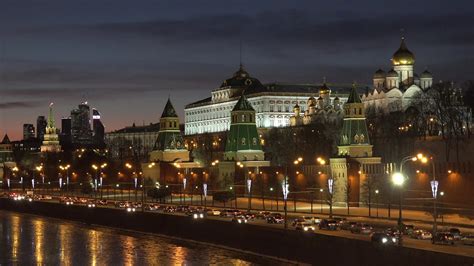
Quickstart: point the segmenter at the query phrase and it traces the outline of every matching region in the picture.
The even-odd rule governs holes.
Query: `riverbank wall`
[[[133,213],[128,213],[122,209],[102,208],[89,208],[82,206],[66,205],[54,203],[40,202],[14,201],[9,199],[0,199],[0,209],[75,221],[84,223],[158,234],[209,243],[299,262],[313,264],[330,263],[330,265],[468,265],[474,265],[474,259],[472,258],[403,247],[387,246],[376,246],[366,241],[316,234],[310,234],[298,231],[281,229],[249,224],[239,224],[210,219],[194,220],[189,217],[137,211]]]

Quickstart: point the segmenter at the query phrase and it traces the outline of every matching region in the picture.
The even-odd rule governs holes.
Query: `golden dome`
[[[403,36],[402,38],[400,48],[393,54],[392,61],[393,65],[413,65],[415,61],[415,57],[413,53],[409,51],[405,43],[404,38]]]

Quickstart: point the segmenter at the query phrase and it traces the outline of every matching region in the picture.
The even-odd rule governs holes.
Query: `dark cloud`
[[[6,102],[0,103],[0,109],[4,110],[5,109],[11,109],[26,108],[37,107],[41,105],[42,103],[35,101],[28,101],[20,102],[22,101],[17,101],[15,102]]]
[[[203,42],[234,42],[241,39],[249,43],[270,45],[275,44],[282,45],[290,44],[294,46],[310,46],[332,50],[341,47],[349,47],[356,45],[367,47],[379,47],[383,45],[379,42],[402,35],[400,31],[403,27],[407,35],[416,35],[425,42],[435,42],[432,44],[468,45],[472,44],[474,34],[471,30],[472,14],[467,13],[453,14],[424,14],[420,15],[404,14],[385,16],[356,17],[340,18],[323,18],[314,16],[309,12],[293,10],[278,12],[265,12],[250,16],[230,13],[219,15],[211,15],[175,20],[171,19],[140,22],[108,23],[89,25],[67,25],[27,29],[29,33],[33,32],[98,34],[104,38],[119,38],[131,35],[156,38],[165,42],[186,42],[192,46],[194,41]]]

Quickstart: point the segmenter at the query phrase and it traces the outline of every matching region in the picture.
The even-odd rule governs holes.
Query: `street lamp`
[[[282,190],[284,202],[284,216],[285,214],[284,221],[284,228],[286,229],[288,228],[288,224],[287,207],[287,202],[288,194],[290,193],[289,189],[288,178],[288,170],[286,166],[285,169],[285,174],[284,179],[282,185]],[[303,161],[303,157],[299,157],[293,162],[295,166],[299,164]]]
[[[322,198],[324,189],[322,188],[320,188],[319,192],[320,190],[320,200],[321,214],[323,213],[323,202]]]
[[[377,189],[375,190],[376,198],[376,206],[377,208],[376,213],[378,219],[379,216],[379,211],[378,213],[379,208],[378,204],[379,190]]]
[[[396,172],[392,175],[392,182],[394,185],[399,187],[399,214],[398,223],[400,230],[400,234],[399,245],[402,245],[402,238],[403,234],[402,227],[402,187],[405,181],[405,178],[402,173]]]

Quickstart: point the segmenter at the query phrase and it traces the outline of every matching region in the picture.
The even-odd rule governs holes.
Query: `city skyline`
[[[300,83],[321,82],[324,76],[331,82],[356,82],[370,84],[374,70],[388,65],[390,57],[397,48],[402,34],[406,36],[408,46],[416,55],[419,63],[416,70],[419,74],[427,67],[440,79],[461,82],[473,77],[472,40],[469,29],[471,2],[463,1],[456,6],[438,1],[411,3],[408,11],[399,3],[369,3],[346,4],[341,1],[319,4],[304,2],[295,6],[283,1],[252,3],[233,2],[225,4],[209,1],[200,4],[186,3],[188,8],[182,10],[179,3],[159,3],[141,2],[130,6],[124,1],[105,2],[84,5],[87,1],[66,4],[59,1],[40,3],[6,2],[0,14],[2,22],[0,28],[2,38],[0,94],[0,134],[8,133],[12,139],[21,139],[23,124],[35,122],[37,115],[46,115],[48,103],[55,102],[57,120],[68,115],[70,110],[84,100],[101,111],[107,132],[135,123],[139,125],[158,122],[160,113],[169,94],[183,123],[184,105],[202,98],[238,69],[240,58],[240,43],[242,43],[242,60],[248,72],[265,83],[274,81]],[[22,20],[21,16],[28,16],[29,20]]]

